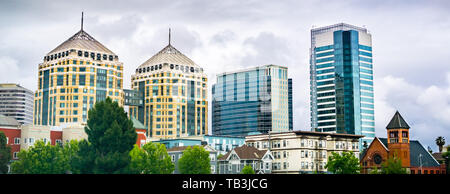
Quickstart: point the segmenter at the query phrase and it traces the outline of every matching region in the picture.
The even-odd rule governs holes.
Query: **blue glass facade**
[[[371,38],[366,29],[344,24],[337,24],[332,26],[315,29],[312,30],[311,59],[310,63],[311,75],[310,79],[311,89],[311,124],[312,130],[319,131],[362,135],[366,136],[361,141],[367,141],[369,144],[375,135],[374,120],[374,113],[372,57]]]
[[[290,126],[289,119],[293,117],[288,114],[290,110],[292,113],[292,108],[287,108],[293,104],[289,102],[289,85],[287,77],[287,68],[273,65],[268,65],[244,71],[222,74],[217,77],[217,83],[213,86],[212,95],[212,126],[214,135],[246,136],[249,133],[255,132],[266,133],[273,130],[288,131]]]

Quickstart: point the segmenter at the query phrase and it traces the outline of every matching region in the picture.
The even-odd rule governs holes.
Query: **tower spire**
[[[169,45],[171,45],[171,28],[169,28]]]
[[[83,32],[83,21],[84,13],[82,11],[81,24],[81,29]]]

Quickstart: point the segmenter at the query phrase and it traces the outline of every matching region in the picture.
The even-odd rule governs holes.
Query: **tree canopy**
[[[381,174],[407,174],[407,173],[406,169],[402,167],[401,159],[394,156],[395,157],[389,157],[387,161],[382,163]]]
[[[27,150],[21,150],[18,155],[19,159],[11,164],[11,169],[12,173],[21,174],[64,174],[71,171],[70,159],[70,157],[64,153],[64,149],[60,146],[54,146],[49,144],[44,144],[44,141],[39,140],[32,146]]]
[[[187,147],[183,152],[183,156],[179,159],[178,163],[178,167],[181,174],[210,174],[211,172],[210,160],[209,156],[209,152],[204,149],[203,147],[197,145],[192,147]]]
[[[175,167],[171,160],[171,159],[167,152],[166,148],[164,144],[152,143],[151,142],[146,144],[140,149],[136,144],[130,154],[131,157],[130,170],[131,173],[143,174],[169,174],[173,172]]]
[[[247,165],[243,168],[241,173],[244,174],[255,174],[255,172],[252,167],[253,166]]]
[[[360,170],[359,161],[353,153],[354,152],[342,152],[342,154],[337,154],[339,153],[332,152],[332,156],[329,156],[328,161],[325,167],[326,168],[331,172],[335,174],[359,174]]]
[[[11,148],[12,147],[8,146],[6,136],[1,130],[0,132],[0,174],[4,174],[8,173],[8,163],[10,162],[11,158]]]

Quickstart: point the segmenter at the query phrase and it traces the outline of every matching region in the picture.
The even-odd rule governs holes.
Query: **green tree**
[[[131,157],[130,170],[131,173],[143,174],[169,174],[173,172],[175,167],[173,164],[164,144],[152,143],[147,143],[141,149],[136,144],[130,154]]]
[[[243,168],[241,173],[244,174],[255,174],[255,172],[252,167],[253,166],[247,165]]]
[[[325,167],[326,168],[331,172],[335,174],[359,174],[360,170],[359,161],[352,152],[342,152],[342,154],[337,154],[339,153],[332,152],[332,156],[329,156],[328,161]]]
[[[109,97],[106,100],[97,102],[93,108],[89,110],[87,125],[84,129],[88,136],[88,141],[83,140],[79,144],[79,150],[78,157],[74,160],[74,164],[79,172],[80,173],[109,174],[128,173],[129,167],[128,167],[131,160],[129,153],[133,148],[133,146],[136,142],[137,135],[133,126],[132,121],[128,118],[126,113],[123,108],[119,106],[117,102],[113,102]]]
[[[220,154],[217,156],[217,160],[224,156],[223,154]]]
[[[39,140],[35,142],[34,146],[31,146],[28,150],[24,150],[20,151],[18,155],[19,159],[11,164],[11,169],[13,173],[22,174],[64,174],[71,169],[69,157],[65,156],[62,146],[53,146],[49,144],[44,144],[44,142]]]
[[[372,171],[371,169],[370,174],[380,174],[380,172],[378,168],[376,167],[378,166],[373,166]]]
[[[406,169],[402,167],[401,160],[401,159],[394,156],[395,157],[389,157],[387,161],[382,163],[382,166],[380,174],[407,174],[407,173]]]
[[[444,145],[445,145],[445,141],[444,137],[440,136],[438,137],[437,137],[435,141],[436,141],[436,145],[438,145],[439,149],[440,154],[441,153]]]
[[[0,174],[4,174],[8,173],[8,163],[10,162],[11,158],[11,148],[12,147],[8,146],[6,136],[1,130],[0,132]]]
[[[66,171],[66,173],[71,173],[69,174],[75,173],[79,173],[79,170],[74,163],[75,159],[78,158],[79,148],[79,142],[76,140],[71,140],[70,142],[65,144],[62,147],[62,151],[65,158],[69,161],[71,168],[70,170]],[[56,146],[58,146],[57,144]]]
[[[181,174],[209,174],[211,173],[210,164],[209,152],[206,151],[203,147],[196,145],[197,146],[190,147],[190,146],[183,151],[183,156],[179,159],[178,163],[178,167]]]

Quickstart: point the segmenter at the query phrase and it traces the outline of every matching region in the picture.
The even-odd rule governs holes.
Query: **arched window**
[[[84,57],[89,57],[89,53],[88,52],[84,52]]]

